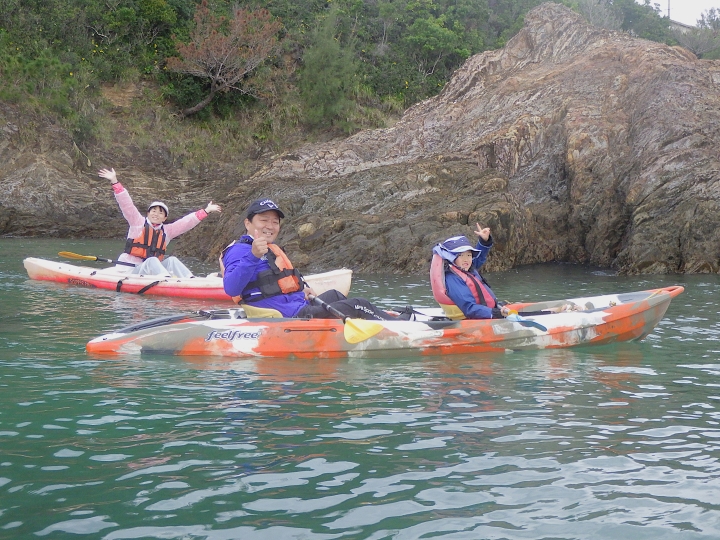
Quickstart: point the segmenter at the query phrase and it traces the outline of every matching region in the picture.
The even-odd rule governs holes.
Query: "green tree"
[[[368,11],[366,15],[366,34],[359,34],[365,40],[358,43],[361,78],[379,94],[399,98],[407,105],[437,93],[457,68],[471,55],[483,50],[486,42],[486,22],[489,14],[487,0],[381,0],[374,11]]]
[[[697,22],[697,27],[718,31],[720,31],[720,9],[712,8],[701,13],[701,18]]]
[[[720,48],[720,12],[713,8],[702,13],[700,18],[697,22],[697,26],[689,30],[683,29],[673,29],[672,33],[679,44],[690,50],[699,57],[717,58],[717,54],[707,54],[713,52],[717,53]]]
[[[349,119],[353,106],[351,95],[357,69],[352,44],[344,45],[336,34],[338,14],[338,7],[332,7],[326,17],[320,22],[312,33],[310,45],[303,56],[303,66],[299,84],[303,100],[306,106],[306,120],[312,125],[333,124],[349,131],[352,127]]]
[[[675,42],[669,27],[669,22],[667,17],[662,17],[658,4],[651,5],[650,0],[644,0],[644,4],[640,4],[634,0],[613,0],[613,9],[622,14],[622,29],[638,37],[646,39],[671,44]]]
[[[409,45],[418,70],[424,77],[434,74],[442,60],[448,56],[454,54],[463,59],[469,57],[469,50],[462,47],[460,37],[453,30],[446,27],[444,15],[438,18],[431,15],[426,18],[416,19],[409,29],[409,33],[405,39]]]
[[[149,74],[157,71],[165,55],[169,50],[170,36],[178,24],[185,24],[188,19],[178,14],[184,11],[178,4],[172,4],[167,0],[116,0],[105,4],[91,2],[87,9],[89,25],[93,32],[93,44],[92,57],[105,78],[118,77],[128,68],[132,67],[143,73]]]

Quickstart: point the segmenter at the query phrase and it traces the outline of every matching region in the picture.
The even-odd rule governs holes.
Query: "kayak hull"
[[[683,291],[683,287],[675,286],[661,289],[531,304],[514,304],[521,316],[519,321],[504,319],[450,321],[437,317],[437,309],[422,310],[426,315],[415,321],[357,321],[379,326],[378,331],[355,343],[348,341],[348,325],[337,319],[247,319],[241,309],[199,312],[146,322],[93,339],[85,346],[88,352],[96,354],[170,354],[184,356],[220,356],[242,358],[263,357],[286,358],[380,358],[493,352],[511,350],[559,348],[638,340],[648,335],[662,319],[672,299]],[[569,303],[586,306],[583,310],[544,315],[522,317],[523,310],[528,312]]]
[[[150,275],[131,275],[126,272],[118,271],[115,267],[100,269],[35,258],[26,258],[23,262],[30,279],[47,281],[89,288],[96,288],[136,294],[154,295],[206,300],[212,300],[233,302],[224,291],[221,277],[214,275],[204,277],[180,278],[168,278]],[[305,276],[306,282],[319,294],[329,289],[335,289],[348,296],[352,277],[352,269],[339,269],[333,271]]]

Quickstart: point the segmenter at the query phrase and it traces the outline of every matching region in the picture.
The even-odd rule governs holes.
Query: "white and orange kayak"
[[[203,311],[152,320],[115,331],[91,340],[85,348],[93,354],[155,353],[194,356],[301,358],[383,357],[439,355],[530,349],[563,348],[584,345],[595,345],[642,339],[650,333],[663,317],[672,299],[684,291],[680,285],[658,289],[554,301],[509,305],[519,313],[506,319],[472,320],[450,320],[443,317],[440,309],[417,309],[415,321],[369,321],[358,319],[317,319],[249,318],[241,308]],[[567,309],[558,313],[527,315],[541,311]]]
[[[30,279],[49,281],[84,287],[105,289],[128,293],[167,296],[207,300],[232,301],[223,289],[222,278],[215,273],[206,277],[178,278],[168,278],[150,275],[133,275],[113,267],[100,269],[35,258],[26,258],[23,262]],[[352,270],[344,268],[323,273],[304,276],[309,285],[319,294],[329,289],[335,289],[346,295],[349,293],[352,277]]]

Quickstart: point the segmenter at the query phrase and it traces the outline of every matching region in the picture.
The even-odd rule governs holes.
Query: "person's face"
[[[455,258],[455,264],[463,270],[467,271],[470,269],[472,262],[472,251],[467,251],[463,252]]]
[[[165,221],[167,217],[163,209],[158,206],[154,206],[148,211],[147,218],[149,222],[153,225],[160,225]]]
[[[245,219],[244,223],[247,231],[254,239],[264,238],[269,243],[273,243],[280,231],[280,218],[278,212],[271,210],[253,216],[252,220]]]

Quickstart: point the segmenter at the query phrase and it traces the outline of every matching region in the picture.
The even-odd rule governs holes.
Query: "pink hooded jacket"
[[[146,222],[146,216],[141,213],[135,206],[127,190],[118,182],[112,185],[116,200],[124,217],[130,226],[127,234],[127,238],[135,238],[141,233]],[[163,224],[158,227],[164,228],[167,244],[174,238],[190,230],[199,224],[208,215],[203,208],[185,216],[169,224]],[[138,264],[143,262],[143,259],[124,253],[118,257],[118,261],[128,262]]]

